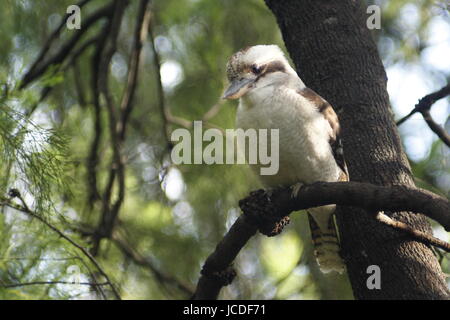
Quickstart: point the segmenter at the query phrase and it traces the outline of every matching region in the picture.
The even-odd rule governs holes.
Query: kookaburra
[[[257,45],[240,50],[231,57],[227,65],[227,74],[230,84],[223,95],[224,99],[240,99],[236,117],[236,127],[244,129],[279,129],[279,172],[274,175],[259,175],[264,186],[270,189],[282,186],[291,186],[295,196],[301,185],[321,181],[332,182],[349,180],[339,135],[340,129],[337,116],[330,104],[315,92],[307,87],[290,65],[280,48],[275,45]],[[316,259],[323,272],[335,271],[342,272],[345,267],[339,253],[339,245],[334,218],[335,204],[308,209],[308,215]],[[259,165],[252,165],[252,169],[258,169]]]

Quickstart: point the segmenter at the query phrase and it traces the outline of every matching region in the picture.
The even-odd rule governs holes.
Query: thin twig
[[[424,119],[428,125],[429,127],[440,139],[443,142],[449,147],[450,147],[450,136],[443,127],[442,127],[433,120],[429,111],[430,110],[425,110],[421,112]]]
[[[215,104],[203,115],[202,120],[203,121],[208,121],[210,120],[218,114],[224,104],[226,100],[221,98],[216,104]]]
[[[96,170],[99,162],[99,158],[98,154],[103,132],[101,117],[100,94],[100,90],[99,83],[101,62],[106,41],[109,30],[110,20],[108,20],[108,23],[104,25],[99,35],[100,39],[97,43],[95,51],[91,61],[92,75],[92,86],[91,84],[94,113],[94,137],[90,145],[89,155],[87,161],[87,172],[88,170],[87,178],[88,200],[89,207],[93,207],[94,202],[100,198],[100,193],[97,184],[97,174]]]
[[[409,114],[397,121],[397,126],[401,125],[404,122],[410,118],[414,113],[420,112],[431,130],[436,133],[441,140],[450,148],[450,135],[439,125],[433,120],[430,113],[430,109],[433,104],[437,101],[449,95],[450,95],[450,83],[445,86],[437,91],[427,95],[420,99],[413,109]]]
[[[109,89],[108,83],[109,65],[112,57],[117,48],[117,41],[119,34],[123,14],[128,3],[127,2],[117,1],[113,16],[110,25],[107,43],[106,50],[102,56],[98,77],[98,84],[100,92],[104,96],[109,122],[109,129],[111,141],[111,147],[113,151],[113,157],[106,187],[103,194],[102,201],[102,209],[101,220],[93,239],[93,255],[97,253],[100,241],[105,237],[110,237],[118,213],[125,196],[125,170],[121,151],[122,147],[122,143],[119,138],[118,125],[118,117],[113,97]],[[112,191],[116,177],[118,181],[118,195],[115,202],[111,204]]]
[[[33,74],[38,65],[44,61],[45,56],[48,52],[52,43],[54,42],[59,35],[62,29],[66,24],[67,19],[69,18],[70,14],[67,13],[61,21],[59,25],[57,27],[49,36],[43,46],[40,52],[34,62],[29,69],[27,73],[28,74]],[[81,0],[77,5],[80,9],[85,5],[92,0]],[[24,78],[27,77],[26,74]]]
[[[425,110],[429,110],[434,103],[442,98],[446,97],[446,96],[450,95],[450,84],[447,84],[447,85],[443,87],[437,91],[427,95],[420,99],[418,103],[416,104],[414,108],[409,114],[397,121],[397,126],[401,125],[401,124],[407,120],[414,114],[418,112],[421,112]]]
[[[76,67],[76,62],[86,50],[88,48],[93,44],[99,40],[98,36],[92,38],[87,41],[70,55],[68,61],[61,69],[60,67],[61,71],[66,71],[69,67],[73,66],[75,71]],[[45,86],[41,91],[39,100],[34,104],[26,114],[25,116],[28,120],[36,110],[39,105],[45,100],[52,90],[53,90],[54,86]],[[79,88],[80,82],[75,76],[75,85],[78,92],[80,92]],[[80,105],[85,105],[85,100],[80,101]]]
[[[138,11],[139,13],[134,34],[134,42],[132,51],[130,57],[128,68],[127,84],[123,95],[120,108],[121,112],[121,119],[118,130],[120,140],[124,141],[126,133],[126,128],[128,120],[133,108],[133,100],[137,86],[137,82],[143,44],[147,37],[150,23],[151,15],[149,0],[141,0]]]
[[[66,42],[62,45],[59,51],[52,56],[48,58],[45,62],[39,63],[29,70],[24,76],[22,80],[19,88],[23,89],[33,81],[37,78],[44,74],[47,69],[52,65],[56,65],[62,63],[81,38],[84,33],[96,22],[102,18],[110,15],[113,9],[113,3],[111,3],[99,9],[83,20],[83,28],[77,30],[73,36]]]
[[[78,99],[78,103],[82,108],[86,108],[87,102],[84,91],[83,85],[83,81],[82,81],[78,63],[74,61],[72,69],[74,80],[75,91],[77,95]]]
[[[413,228],[405,223],[391,218],[382,212],[377,212],[377,220],[381,222],[398,230],[400,230],[409,234],[415,238],[423,242],[436,247],[442,249],[447,252],[450,252],[450,244],[431,235]]]
[[[15,194],[16,197],[21,201],[22,205],[15,204],[9,199],[4,198],[0,198],[1,204],[9,207],[35,218],[68,242],[73,246],[79,250],[92,262],[99,272],[106,280],[110,287],[116,299],[121,299],[119,294],[106,273],[101,267],[94,257],[91,255],[87,249],[80,245],[49,222],[34,212],[29,208],[24,200],[20,194]]]
[[[169,150],[172,144],[170,140],[170,134],[169,129],[167,123],[167,115],[170,115],[170,111],[168,110],[166,105],[165,98],[164,90],[162,85],[161,72],[160,74],[161,66],[161,60],[155,44],[154,37],[155,37],[154,32],[155,19],[153,18],[150,25],[150,30],[148,34],[149,36],[153,54],[153,64],[155,69],[156,77],[156,81],[158,96],[158,108],[162,122],[164,135],[167,140],[167,146]]]
[[[158,107],[163,124],[163,130],[168,143],[169,148],[172,146],[171,135],[168,124],[171,123],[182,127],[190,130],[193,126],[193,121],[180,117],[173,115],[168,105],[166,105],[160,70],[161,70],[161,60],[156,48],[154,41],[154,36],[152,33],[153,28],[151,28],[151,32],[149,32],[149,36],[151,40],[153,55],[153,64],[156,71],[158,98]],[[226,133],[224,129],[216,125],[210,123],[208,120],[212,119],[220,110],[225,101],[221,99],[215,104],[203,115],[202,120],[205,126],[205,127],[217,129],[224,133]]]
[[[66,70],[75,63],[86,50],[92,45],[100,41],[100,36],[102,35],[96,35],[86,41],[75,50],[73,52],[68,59],[67,63],[65,65],[62,70]]]

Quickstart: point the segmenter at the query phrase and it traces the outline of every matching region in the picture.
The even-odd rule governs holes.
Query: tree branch
[[[117,148],[115,127],[116,125],[114,111],[108,87],[108,73],[110,60],[116,49],[116,42],[124,9],[128,5],[128,1],[116,1],[112,2],[112,15],[109,16],[108,22],[101,30],[95,52],[92,58],[92,85],[94,113],[94,124],[95,134],[91,146],[87,164],[88,174],[87,182],[88,182],[89,197],[88,201],[91,208],[95,201],[101,198],[97,183],[97,174],[96,170],[99,160],[98,153],[103,130],[102,128],[100,96],[102,92],[106,99],[109,119],[112,143],[114,154],[114,159],[117,159]],[[109,178],[108,186],[113,184],[115,176],[115,172]],[[98,241],[94,241],[93,253],[97,250]],[[106,198],[110,199],[105,190]]]
[[[99,158],[98,154],[103,131],[101,117],[100,92],[99,84],[100,72],[100,68],[104,49],[109,30],[110,20],[108,20],[108,23],[104,25],[99,34],[100,37],[95,49],[91,62],[92,74],[91,73],[92,81],[92,94],[94,113],[94,137],[90,145],[89,155],[87,159],[87,170],[88,172],[87,177],[88,203],[91,208],[96,200],[100,199],[100,195],[97,184],[97,174],[96,169],[99,162]]]
[[[167,141],[167,146],[169,150],[172,145],[170,138],[170,134],[167,122],[168,109],[167,109],[164,91],[162,84],[161,73],[160,74],[161,66],[161,60],[155,44],[154,37],[154,20],[153,18],[150,27],[150,32],[148,33],[150,40],[152,48],[153,56],[153,60],[152,62],[154,66],[156,74],[156,81],[158,96],[158,107],[160,114],[163,126],[164,135]]]
[[[150,16],[149,0],[141,0],[139,7],[137,20],[134,35],[134,41],[129,64],[128,81],[122,99],[119,110],[116,110],[112,95],[110,93],[107,81],[107,67],[113,53],[116,49],[116,43],[122,16],[116,15],[112,23],[113,27],[111,33],[111,45],[104,63],[105,66],[99,79],[99,87],[105,98],[109,119],[109,125],[111,140],[111,146],[113,150],[113,158],[111,162],[108,180],[104,192],[103,199],[102,216],[101,221],[94,236],[94,252],[96,252],[100,240],[104,237],[110,237],[117,217],[125,196],[125,168],[122,153],[122,145],[125,140],[127,123],[133,107],[133,99],[137,85],[137,81],[138,71],[143,42],[146,38]],[[118,198],[111,204],[112,191],[116,177],[118,184]],[[123,7],[116,9],[116,13],[122,13],[124,9],[125,5]]]
[[[151,13],[149,0],[141,0],[138,11],[138,17],[134,33],[134,42],[128,66],[127,84],[123,95],[120,108],[121,112],[121,119],[118,130],[119,132],[119,137],[121,141],[125,141],[127,123],[133,108],[133,100],[137,86],[137,82],[143,44],[147,37],[151,17]]]
[[[125,180],[124,169],[121,150],[121,144],[118,137],[117,126],[117,117],[115,105],[113,97],[109,89],[108,81],[109,67],[110,61],[117,47],[117,40],[119,33],[124,10],[127,4],[127,2],[117,1],[112,19],[110,25],[109,40],[107,49],[102,58],[98,81],[100,90],[105,99],[105,103],[108,115],[108,119],[111,142],[111,147],[113,151],[113,157],[107,185],[104,192],[103,199],[103,204],[101,221],[98,227],[98,231],[94,240],[94,251],[95,253],[100,241],[104,236],[109,237],[116,217],[124,197]],[[117,175],[118,179],[118,197],[115,203],[111,205],[112,188]]]
[[[450,147],[450,135],[446,132],[444,128],[443,128],[433,120],[429,111],[430,110],[426,110],[421,112],[424,119],[428,125],[429,127],[440,139],[443,142],[449,147]]]
[[[440,223],[446,230],[450,232],[450,202],[446,199],[428,191],[400,185],[386,186],[378,186],[367,183],[353,182],[319,182],[309,185],[304,185],[299,191],[296,197],[292,197],[292,190],[288,188],[278,189],[268,194],[263,190],[252,192],[250,196],[240,201],[239,205],[244,213],[236,221],[206,261],[202,269],[200,278],[193,299],[216,299],[222,287],[230,283],[234,276],[234,272],[230,267],[239,252],[247,242],[258,230],[265,235],[272,236],[280,233],[287,221],[287,215],[294,211],[331,204],[360,207],[370,212],[387,211],[405,211],[424,214]],[[373,217],[387,225],[408,233],[416,239],[423,242],[437,246],[450,253],[450,248],[449,244],[421,231],[415,230],[406,224],[392,219],[384,214],[379,214]]]
[[[29,78],[31,74],[33,74],[40,63],[42,63],[45,57],[45,56],[49,50],[52,43],[56,40],[70,15],[71,14],[66,14],[57,27],[49,36],[46,41],[37,57],[29,69],[27,73],[24,77],[24,79]],[[85,5],[92,0],[81,0],[77,5],[80,9]],[[23,87],[27,86],[23,83]]]
[[[79,58],[86,50],[88,48],[93,44],[99,40],[99,36],[95,36],[88,40],[76,50],[72,53],[68,59],[68,62],[64,66],[60,68],[62,72],[66,71],[69,67],[73,66],[75,74],[77,73],[76,68],[76,62]],[[36,111],[37,107],[45,100],[55,86],[45,86],[41,91],[39,100],[34,104],[26,114],[26,118],[30,118],[32,114]],[[80,93],[80,82],[77,76],[75,76],[75,84],[77,92]],[[85,100],[83,97],[80,102],[80,105],[83,106],[85,105]]]
[[[153,55],[153,60],[152,62],[156,72],[156,80],[158,96],[158,107],[162,121],[164,134],[167,141],[168,149],[171,149],[172,145],[172,141],[170,139],[171,136],[168,124],[170,123],[189,129],[193,128],[193,121],[173,115],[169,107],[166,103],[165,95],[160,72],[161,68],[161,58],[156,48],[153,31],[154,27],[150,26],[149,38],[151,42]],[[212,118],[219,112],[225,100],[221,99],[215,104],[203,115],[202,120],[206,127],[218,129],[223,132],[225,131],[221,128],[208,122]]]
[[[114,3],[111,3],[99,9],[83,20],[83,28],[79,29],[67,42],[62,45],[60,50],[55,54],[44,61],[45,55],[48,51],[44,46],[44,50],[40,53],[39,57],[30,69],[24,76],[20,85],[20,89],[23,89],[29,84],[44,73],[49,66],[63,62],[66,57],[68,56],[72,49],[78,42],[86,31],[89,30],[91,25],[92,25],[100,19],[107,16],[111,14],[114,7]],[[53,41],[52,39],[50,43]]]
[[[270,198],[270,208],[275,207],[278,216],[281,217],[286,215],[293,211],[305,209],[312,207],[334,204],[346,206],[354,206],[365,209],[369,211],[408,211],[416,213],[421,213],[438,222],[445,228],[445,230],[450,232],[450,204],[448,200],[440,196],[426,190],[401,185],[383,186],[379,186],[367,183],[355,182],[319,182],[312,184],[302,186],[296,198],[291,198],[291,192],[290,188],[286,188],[272,194]],[[240,206],[245,211],[247,205],[258,198],[253,199],[253,195],[261,197],[260,190],[251,194],[250,197],[240,201]]]
[[[450,252],[450,244],[433,236],[428,233],[423,232],[415,229],[405,223],[393,219],[381,212],[378,212],[376,216],[377,220],[387,225],[404,232],[409,234],[418,240],[441,249],[445,250],[446,252]]]
[[[430,114],[430,109],[433,104],[437,101],[449,95],[450,95],[450,83],[445,86],[437,91],[427,95],[420,99],[413,109],[409,114],[397,121],[397,126],[401,125],[404,122],[410,118],[414,113],[420,112],[428,125],[432,131],[436,133],[441,140],[450,148],[450,135],[440,126],[433,120]]]
[[[235,222],[230,229],[216,247],[213,253],[207,259],[201,271],[201,275],[195,292],[192,298],[196,300],[211,299],[216,299],[222,287],[231,283],[235,275],[234,270],[230,266],[240,251],[250,238],[255,235],[258,229],[255,225],[251,223],[246,215],[241,215]]]
[[[36,219],[42,223],[50,229],[68,242],[83,253],[83,255],[87,257],[97,269],[104,278],[109,285],[116,299],[121,300],[120,296],[106,273],[101,267],[94,257],[91,255],[87,249],[80,245],[52,224],[34,212],[29,208],[19,192],[13,188],[10,192],[11,199],[15,197],[21,201],[22,205],[15,204],[11,200],[2,197],[0,198],[1,204],[9,207],[25,214]]]

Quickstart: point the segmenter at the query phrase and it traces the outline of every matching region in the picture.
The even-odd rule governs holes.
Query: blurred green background
[[[239,214],[238,201],[260,185],[246,165],[172,165],[170,159],[169,135],[175,128],[192,126],[192,121],[204,119],[204,126],[233,129],[236,102],[221,102],[220,98],[226,84],[225,67],[228,58],[236,51],[249,45],[274,43],[285,49],[274,17],[262,0],[154,0],[151,9],[151,34],[144,40],[132,113],[129,118],[126,138],[121,147],[125,170],[125,195],[111,239],[103,239],[95,258],[111,279],[123,299],[186,299],[195,288],[203,262]],[[2,199],[0,222],[0,299],[91,299],[114,298],[108,286],[78,285],[64,282],[102,283],[104,280],[93,263],[76,248],[39,221],[5,205],[10,188],[17,189],[31,210],[85,247],[92,248],[93,242],[88,230],[95,229],[102,214],[102,200],[89,203],[92,172],[87,171],[87,162],[96,131],[92,84],[92,63],[96,41],[74,59],[68,58],[51,68],[25,89],[19,89],[21,79],[38,56],[48,37],[61,22],[71,1],[4,0],[0,16],[0,154],[0,192]],[[381,30],[373,30],[389,78],[388,88],[396,119],[406,115],[421,97],[444,86],[450,77],[450,30],[449,1],[409,0],[368,2],[382,6]],[[311,253],[310,237],[305,214],[292,214],[292,222],[279,237],[267,238],[258,234],[243,249],[234,263],[239,277],[219,295],[224,299],[353,299],[346,275],[324,275],[319,272]],[[428,128],[420,115],[416,114],[399,128],[418,185],[449,198],[450,192],[450,170],[449,151]],[[117,106],[122,97],[127,80],[135,26],[139,12],[139,1],[130,1],[124,13],[117,42],[117,51],[112,55],[108,78],[111,95]],[[101,99],[100,121],[102,134],[97,150],[99,161],[95,171],[100,194],[105,190],[114,155],[105,100]],[[436,102],[431,111],[433,118],[449,130],[449,98]],[[77,31],[63,27],[46,56],[50,57],[59,51]],[[106,23],[100,19],[84,33],[73,50],[81,47],[101,30]],[[86,18],[109,1],[90,0],[81,9],[81,29]],[[433,223],[436,236],[450,241],[444,229]],[[441,257],[444,272],[450,273],[449,258]],[[114,185],[111,203],[117,199],[119,187]]]

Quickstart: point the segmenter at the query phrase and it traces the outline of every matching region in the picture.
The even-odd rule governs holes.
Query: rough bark
[[[308,86],[316,91],[329,101],[337,112],[341,123],[345,154],[351,180],[382,185],[403,184],[407,186],[414,186],[410,167],[403,151],[390,106],[386,85],[387,78],[375,44],[366,25],[366,7],[362,1],[350,0],[331,1],[327,0],[264,0],[277,18],[287,48],[297,68],[299,74]],[[354,294],[356,299],[449,299],[449,291],[438,262],[430,248],[383,225],[373,219],[373,214],[356,208],[346,208],[346,213],[336,215],[342,241],[342,248]],[[422,215],[402,212],[386,213],[390,216],[404,222],[421,231],[432,232],[427,219]],[[378,265],[381,270],[381,290],[369,290],[365,284],[369,275],[365,272],[370,265]]]

